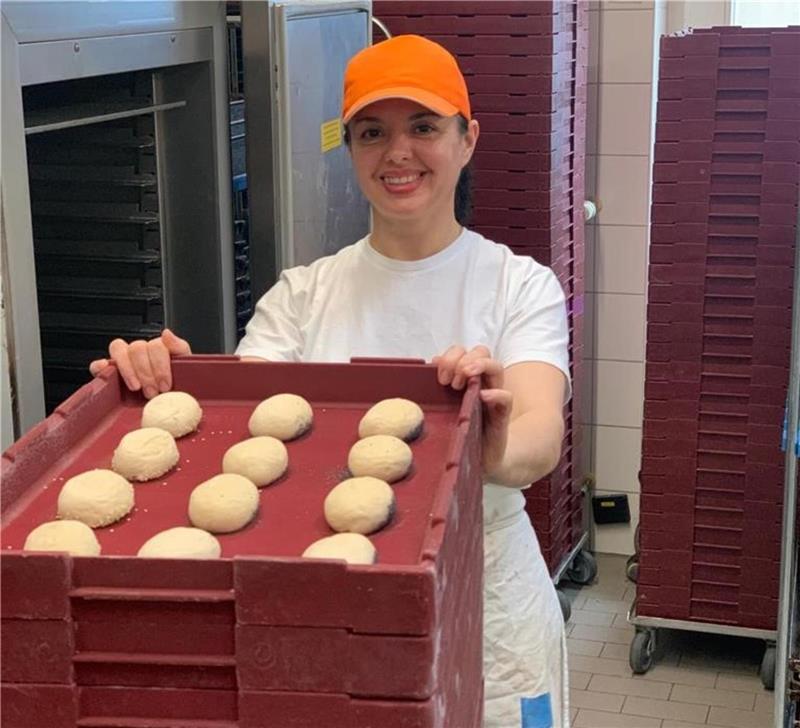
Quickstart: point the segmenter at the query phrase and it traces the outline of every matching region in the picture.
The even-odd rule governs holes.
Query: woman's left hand
[[[486,346],[477,346],[469,351],[459,346],[451,346],[443,354],[433,358],[432,363],[437,366],[439,382],[443,385],[449,385],[458,390],[463,389],[470,377],[482,375],[483,379],[480,396],[484,406],[483,435],[483,471],[486,478],[490,481],[502,464],[508,440],[508,427],[510,422],[513,400],[512,393],[504,388],[504,370],[502,365],[491,357],[491,353]]]

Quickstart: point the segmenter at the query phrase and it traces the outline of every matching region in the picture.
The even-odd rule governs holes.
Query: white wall
[[[726,25],[730,24],[732,9],[732,0],[659,0],[666,5],[666,32],[671,33],[687,28],[699,28]]]
[[[633,521],[628,525],[608,525],[595,528],[595,547],[598,552],[633,554],[633,532],[638,521],[644,375],[646,286],[652,140],[656,33],[664,28],[664,7],[662,3],[621,1],[590,4],[590,55],[587,132],[587,197],[596,201],[600,208],[597,216],[587,228],[587,303],[590,330],[595,331],[586,348],[587,365],[593,374],[593,406],[585,424],[586,441],[591,444],[591,465],[597,494],[627,493]]]

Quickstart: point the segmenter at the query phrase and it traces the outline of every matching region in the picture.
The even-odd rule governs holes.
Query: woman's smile
[[[380,177],[386,191],[393,195],[399,195],[406,196],[414,193],[421,185],[425,176],[427,173],[422,171],[416,172],[397,171],[384,173]]]

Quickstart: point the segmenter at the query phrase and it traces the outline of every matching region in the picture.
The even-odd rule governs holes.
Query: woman
[[[243,357],[277,361],[348,361],[352,356],[423,357],[437,365],[440,384],[462,390],[468,377],[482,375],[485,428],[483,441],[485,577],[484,621],[485,719],[486,727],[567,728],[568,720],[565,640],[559,604],[524,507],[522,488],[551,472],[559,460],[563,429],[562,407],[568,392],[567,329],[563,294],[552,271],[462,227],[455,212],[456,193],[479,137],[479,123],[472,118],[466,84],[455,60],[443,47],[417,36],[399,36],[361,51],[351,60],[345,75],[343,114],[347,142],[361,188],[372,206],[373,226],[368,237],[310,265],[284,271],[276,285],[261,298],[236,353]],[[190,353],[189,344],[168,330],[150,342],[112,341],[109,352],[129,387],[150,397],[171,387],[170,356]],[[91,363],[95,375],[108,364],[107,358]]]

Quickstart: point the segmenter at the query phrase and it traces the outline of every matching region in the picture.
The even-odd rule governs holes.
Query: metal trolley
[[[798,460],[800,454],[800,216],[797,225],[795,246],[794,288],[789,389],[784,443],[786,455],[779,604],[777,658],[774,676],[775,693],[774,728],[794,728],[800,724],[800,633],[798,629],[798,615],[800,608],[798,589]]]
[[[596,560],[592,552],[593,545],[591,537],[591,498],[594,484],[592,476],[587,476],[584,480],[582,488],[583,506],[583,533],[573,547],[565,556],[552,574],[552,581],[555,586],[565,624],[571,618],[571,603],[569,597],[559,586],[560,582],[565,578],[577,585],[584,586],[593,582],[597,576],[598,568]]]

